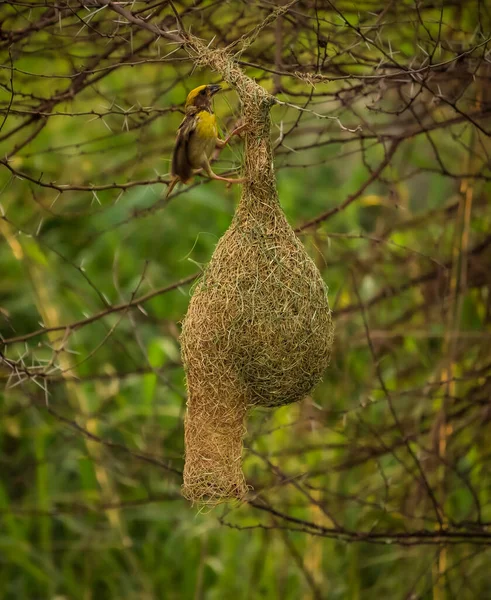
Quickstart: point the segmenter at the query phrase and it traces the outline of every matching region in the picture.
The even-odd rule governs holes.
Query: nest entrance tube
[[[210,262],[194,291],[183,325],[181,341],[188,391],[185,437],[186,452],[183,493],[191,501],[214,504],[227,499],[243,497],[248,489],[240,466],[247,409],[255,406],[274,407],[301,400],[320,380],[329,361],[333,337],[333,328],[326,287],[317,268],[290,227],[281,209],[277,195],[270,138],[270,108],[272,100],[265,90],[244,75],[229,59],[223,70],[223,58],[219,65],[209,61],[238,91],[243,104],[244,121],[247,125],[245,148],[245,177],[241,199],[230,227],[218,243]]]
[[[242,440],[245,430],[246,405],[240,397],[234,402],[229,396],[226,389],[208,389],[204,386],[199,392],[205,394],[202,398],[196,393],[188,403],[185,426],[186,459],[184,477],[184,493],[190,500],[213,503],[224,498],[241,498],[247,490],[241,466]]]

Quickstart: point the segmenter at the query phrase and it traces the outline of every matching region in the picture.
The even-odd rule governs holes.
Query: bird
[[[243,125],[236,128],[223,140],[219,138],[215,115],[212,108],[212,97],[223,88],[217,84],[199,85],[188,94],[185,104],[185,116],[179,127],[173,152],[171,172],[172,178],[167,191],[166,199],[178,182],[189,183],[195,173],[204,170],[211,179],[228,182],[228,184],[245,182],[246,178],[229,178],[220,176],[214,173],[210,164],[210,158],[216,148],[221,149],[226,146],[232,137],[244,130],[247,126]]]

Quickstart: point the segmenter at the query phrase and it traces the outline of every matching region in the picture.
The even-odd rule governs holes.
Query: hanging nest
[[[270,96],[256,84],[247,79],[235,81],[244,106],[244,120],[248,126],[245,148],[245,174],[247,178],[239,205],[230,228],[220,240],[209,264],[194,291],[183,325],[181,340],[188,390],[185,436],[186,455],[183,494],[192,501],[214,504],[226,499],[243,497],[247,489],[241,466],[246,411],[253,406],[276,407],[300,400],[319,382],[329,361],[333,337],[333,328],[326,287],[317,268],[287,222],[277,197],[270,140]]]

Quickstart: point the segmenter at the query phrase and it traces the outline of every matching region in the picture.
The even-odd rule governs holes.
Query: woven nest
[[[247,491],[241,465],[246,412],[251,406],[276,407],[300,400],[319,382],[329,361],[333,337],[333,329],[326,288],[318,270],[289,225],[280,207],[276,191],[269,134],[269,103],[255,102],[245,108],[245,121],[253,127],[246,137],[245,168],[247,183],[243,185],[242,197],[230,228],[221,239],[202,278],[195,288],[183,326],[181,341],[188,388],[188,401],[185,428],[186,456],[183,493],[189,500],[213,504],[229,498],[241,498]]]

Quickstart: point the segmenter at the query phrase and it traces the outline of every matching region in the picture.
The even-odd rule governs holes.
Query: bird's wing
[[[196,130],[197,120],[195,115],[189,115],[184,118],[178,130],[176,141],[172,158],[172,176],[178,176],[182,182],[186,182],[192,175],[192,167],[189,158],[189,143],[191,138]]]

